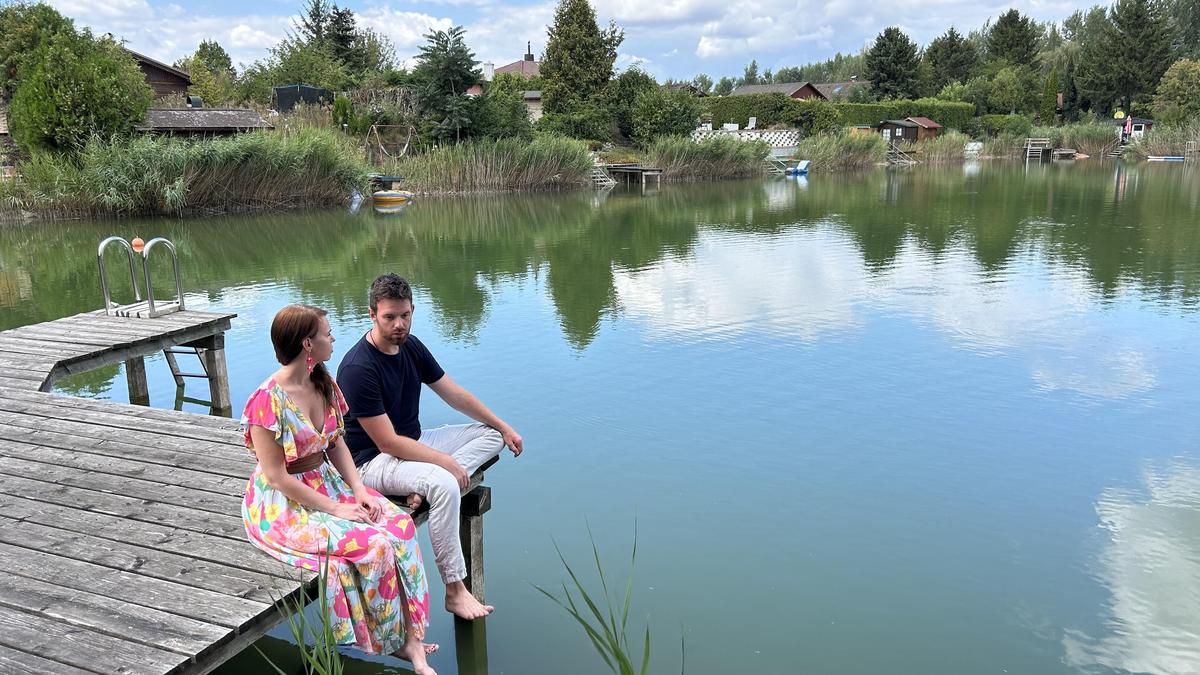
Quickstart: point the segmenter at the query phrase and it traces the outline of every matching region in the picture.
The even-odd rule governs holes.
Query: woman
[[[343,439],[346,402],[323,364],[331,357],[334,340],[324,310],[303,305],[289,305],[275,315],[270,334],[280,368],[251,395],[242,418],[247,446],[258,458],[243,504],[243,519],[249,539],[268,554],[288,564],[316,571],[324,558],[328,560],[327,596],[330,600],[332,629],[340,644],[353,644],[369,654],[391,654],[412,661],[417,675],[436,675],[425,659],[438,647],[422,643],[428,622],[429,594],[412,519],[389,501],[363,485]]]

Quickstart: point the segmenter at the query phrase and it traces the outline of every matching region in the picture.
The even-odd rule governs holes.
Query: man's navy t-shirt
[[[444,371],[420,340],[410,334],[396,355],[384,355],[363,337],[344,356],[338,368],[337,381],[349,407],[349,412],[345,417],[345,439],[356,465],[360,466],[377,456],[380,452],[357,418],[386,414],[391,422],[396,434],[417,440],[420,436],[419,405],[422,383],[431,384],[442,378]]]

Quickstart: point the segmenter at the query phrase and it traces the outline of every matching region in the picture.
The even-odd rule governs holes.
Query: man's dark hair
[[[407,280],[394,273],[386,273],[375,279],[370,288],[369,297],[369,306],[372,311],[377,310],[379,300],[407,300],[412,302],[413,297],[411,287]]]

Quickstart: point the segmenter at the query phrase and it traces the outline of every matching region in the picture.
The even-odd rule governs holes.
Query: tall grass
[[[674,136],[663,136],[654,140],[645,151],[645,161],[648,165],[662,169],[664,178],[668,180],[716,180],[759,175],[765,172],[764,160],[770,152],[770,146],[764,141],[747,141],[729,137],[712,137],[697,143],[688,137]]]
[[[981,157],[992,158],[1015,158],[1021,156],[1023,146],[1026,138],[1012,135],[1003,134],[1002,135],[988,138],[983,141],[983,147],[981,153]]]
[[[129,139],[91,140],[78,156],[37,152],[18,166],[19,178],[0,185],[0,209],[30,211],[46,216],[67,215],[158,215],[343,204],[354,189],[365,187],[369,168],[356,144],[334,130],[305,129],[256,132],[204,141],[145,136]]]
[[[330,571],[328,563],[329,555],[325,554],[319,557],[320,571],[317,580],[318,596],[316,600],[320,619],[318,624],[310,624],[304,613],[306,594],[302,593],[298,597],[272,593],[272,597],[286,618],[289,629],[299,649],[304,673],[308,675],[342,675],[344,668],[343,658],[338,650],[338,642],[333,631],[330,616],[332,599],[328,597],[327,588]],[[254,644],[254,648],[278,675],[290,675],[266,655],[258,646]],[[308,644],[311,636],[312,644]]]
[[[932,140],[924,140],[917,142],[916,147],[919,160],[923,162],[936,163],[963,160],[966,143],[971,140],[969,136],[956,130],[951,129],[945,131]]]
[[[595,565],[601,587],[599,593],[589,593],[572,567],[566,560],[556,542],[555,549],[571,581],[572,589],[562,583],[562,598],[535,584],[536,589],[567,612],[583,630],[604,662],[615,675],[648,675],[651,649],[650,627],[647,623],[643,640],[640,659],[635,666],[635,654],[629,643],[628,629],[633,587],[633,569],[636,563],[637,547],[637,530],[635,521],[634,540],[630,563],[630,571],[619,613],[608,587],[605,572],[589,526],[588,531]],[[681,675],[686,669],[686,647],[681,643]]]
[[[384,167],[384,172],[405,175],[407,189],[421,192],[461,193],[503,191],[520,191],[586,185],[589,181],[593,162],[583,142],[562,136],[536,136],[532,141],[513,138],[473,141],[443,146],[425,154],[394,160]]]
[[[1192,141],[1200,143],[1200,120],[1194,120],[1190,122],[1177,125],[1156,125],[1143,135],[1130,141],[1127,151],[1137,158],[1144,158],[1150,156],[1184,156],[1187,142]]]
[[[867,168],[887,160],[887,143],[880,134],[856,134],[842,131],[837,133],[816,135],[802,140],[796,152],[797,158],[811,160],[810,172],[833,172]]]
[[[1050,139],[1052,148],[1070,148],[1093,157],[1098,157],[1116,140],[1117,127],[1110,124],[1087,122],[1080,122],[1057,126],[1043,126],[1033,127],[1029,133],[1029,137]]]

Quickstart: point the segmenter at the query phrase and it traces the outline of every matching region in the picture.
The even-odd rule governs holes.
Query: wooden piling
[[[460,512],[460,538],[467,569],[467,576],[464,580],[465,585],[479,602],[484,602],[484,558],[483,535],[483,515],[491,508],[491,490],[489,486],[479,485],[462,497]]]
[[[138,356],[124,361],[125,366],[129,401],[134,405],[150,406],[148,384],[144,361],[144,357]]]

